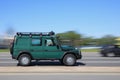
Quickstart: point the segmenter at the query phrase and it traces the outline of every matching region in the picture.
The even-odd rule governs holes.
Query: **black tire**
[[[63,60],[63,64],[67,66],[72,66],[76,64],[76,57],[72,54],[68,54],[64,56]]]
[[[104,57],[108,57],[107,53],[101,55]]]
[[[18,58],[19,63],[17,63],[21,66],[29,66],[31,62],[31,57],[27,54],[23,54],[19,56],[21,57]]]

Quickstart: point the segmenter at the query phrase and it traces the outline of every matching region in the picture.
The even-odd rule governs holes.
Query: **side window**
[[[32,45],[35,46],[41,46],[42,44],[42,43],[41,39],[32,39]]]
[[[25,46],[23,45],[29,46],[29,39],[25,38],[18,38],[17,41],[17,45],[20,46]]]
[[[55,46],[54,40],[52,39],[46,39],[45,42],[45,46]]]

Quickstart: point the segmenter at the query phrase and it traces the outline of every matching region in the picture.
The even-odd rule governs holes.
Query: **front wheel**
[[[19,65],[23,66],[27,66],[30,65],[31,61],[31,57],[27,54],[24,54],[20,55],[20,56],[18,60],[19,61]]]
[[[71,66],[75,65],[76,61],[76,57],[72,54],[68,54],[64,56],[63,60],[63,64],[67,66]]]

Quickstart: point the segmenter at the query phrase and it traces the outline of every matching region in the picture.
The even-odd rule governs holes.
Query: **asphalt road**
[[[82,53],[83,57],[81,60],[78,60],[76,66],[80,66],[78,67],[83,66],[91,66],[106,67],[114,67],[112,66],[117,67],[115,66],[119,67],[120,65],[120,57],[101,57],[101,55],[97,53],[91,53],[93,52],[89,53]],[[0,66],[2,66],[3,68],[3,66],[7,67],[12,66],[17,66],[18,61],[17,63],[17,61],[12,59],[10,54],[7,52],[1,52],[0,55]],[[32,62],[32,66],[64,66],[62,65],[57,61],[47,61],[41,60],[43,61],[34,62],[36,61]]]
[[[27,73],[22,73],[18,74],[14,73],[12,74],[4,74],[0,75],[0,79],[3,80],[120,80],[120,74],[116,73],[118,74],[114,73],[110,73],[112,74],[106,73],[66,73],[68,74],[64,73],[38,73],[40,74],[36,73],[38,74],[30,73],[25,74]]]

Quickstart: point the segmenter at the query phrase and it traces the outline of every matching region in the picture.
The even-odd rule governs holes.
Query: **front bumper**
[[[80,51],[79,54],[76,54],[76,58],[79,59],[83,58],[82,57],[82,55]]]
[[[77,55],[77,57],[76,55],[77,59],[81,59],[82,57],[82,55]]]

